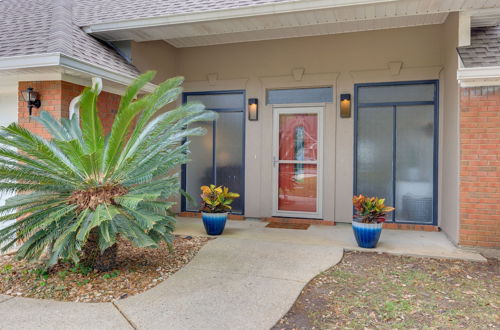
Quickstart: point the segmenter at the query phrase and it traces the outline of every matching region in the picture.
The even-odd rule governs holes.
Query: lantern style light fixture
[[[39,100],[39,96],[38,92],[34,91],[33,88],[29,87],[24,91],[22,91],[22,95],[25,102],[26,100],[28,111],[30,117],[32,114],[32,109],[33,107],[38,108],[41,106],[41,101]]]
[[[256,98],[249,98],[248,101],[248,119],[251,121],[257,121],[258,119],[258,99]]]
[[[351,116],[351,95],[346,93],[347,94],[341,94],[340,97],[340,117],[343,118],[350,118]]]

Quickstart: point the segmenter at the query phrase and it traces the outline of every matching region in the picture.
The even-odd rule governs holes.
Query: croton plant
[[[354,196],[352,200],[355,208],[356,212],[355,218],[360,222],[365,223],[381,223],[385,221],[386,214],[395,210],[395,208],[385,205],[385,199],[376,197],[367,197],[361,194],[358,196]]]
[[[229,192],[229,188],[222,186],[216,186],[212,184],[208,186],[203,186],[200,188],[202,192],[201,196],[202,200],[201,207],[201,211],[207,213],[223,213],[228,212],[232,209],[231,205],[235,198],[241,197],[238,193]]]

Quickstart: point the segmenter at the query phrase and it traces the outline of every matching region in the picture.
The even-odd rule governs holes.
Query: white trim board
[[[494,10],[496,5],[490,0],[450,0],[444,1],[414,0],[297,0],[277,3],[264,4],[237,8],[206,10],[202,12],[180,13],[162,13],[163,16],[130,18],[116,18],[112,21],[97,21],[93,24],[88,22],[83,28],[85,32],[96,35],[103,40],[113,41],[128,40],[140,41],[163,40],[177,48],[193,47],[244,42],[333,34],[438,24],[442,24],[451,12],[467,12],[462,18],[462,28],[470,24],[469,10],[483,9]],[[467,42],[464,33],[462,43]]]
[[[0,58],[0,72],[3,70],[18,70],[36,68],[61,67],[65,69],[70,69],[67,73],[71,75],[71,71],[75,71],[89,77],[93,77],[95,76],[126,86],[132,82],[136,77],[133,77],[117,73],[111,70],[83,61],[74,58],[60,53],[50,53],[46,54],[41,54],[18,56],[6,57]],[[149,92],[153,91],[156,85],[149,83],[143,89],[144,91]]]
[[[500,66],[494,66],[490,67],[461,68],[457,72],[457,78],[459,82],[461,87],[469,87],[492,86],[500,86]]]
[[[128,19],[116,22],[91,24],[82,28],[87,33],[96,33],[110,31],[141,28],[159,26],[192,23],[235,18],[250,17],[254,16],[286,13],[311,10],[351,6],[358,5],[381,3],[392,2],[396,2],[401,0],[338,0],[334,1],[328,0],[302,0],[293,2],[275,3],[245,7],[201,12],[195,13],[177,14],[165,16],[134,19]]]

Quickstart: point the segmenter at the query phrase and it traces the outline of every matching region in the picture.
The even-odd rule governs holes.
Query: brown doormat
[[[302,230],[306,230],[309,228],[310,224],[287,223],[277,222],[270,222],[264,227],[273,228],[292,229]]]

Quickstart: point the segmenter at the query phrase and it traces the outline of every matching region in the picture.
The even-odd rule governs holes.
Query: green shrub
[[[99,81],[91,88],[87,88],[81,93],[79,116],[73,115],[71,119],[56,120],[47,112],[42,111],[38,119],[53,137],[49,140],[42,138],[15,123],[0,129],[0,192],[16,193],[0,210],[0,222],[20,219],[0,231],[0,244],[4,252],[18,242],[23,242],[17,252],[17,257],[30,260],[40,259],[44,252],[48,252],[47,266],[53,265],[63,258],[101,270],[107,270],[113,266],[116,258],[116,242],[119,235],[140,247],[156,247],[162,240],[171,245],[175,219],[169,211],[173,203],[166,202],[167,198],[180,190],[177,169],[188,160],[188,144],[181,141],[192,135],[201,135],[205,133],[203,129],[189,126],[193,122],[214,120],[216,115],[199,104],[186,104],[165,113],[159,113],[159,109],[176,100],[181,92],[182,77],[174,78],[163,82],[150,94],[136,98],[138,94],[154,76],[154,72],[148,72],[137,79],[126,91],[120,102],[110,133],[106,136],[98,115],[97,100],[101,87]]]

